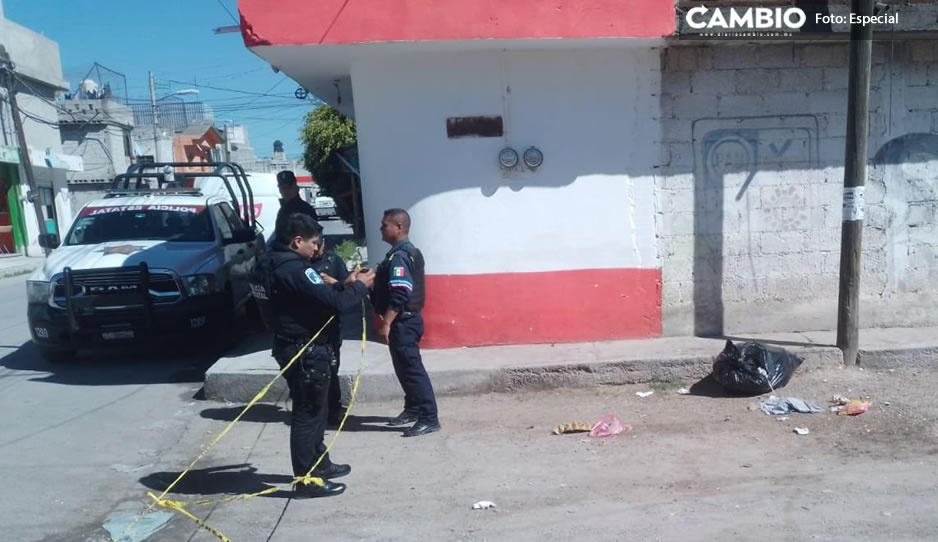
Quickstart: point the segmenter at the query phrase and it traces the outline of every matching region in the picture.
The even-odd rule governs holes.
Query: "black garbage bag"
[[[718,355],[713,364],[712,373],[714,379],[726,390],[733,393],[745,395],[760,395],[785,386],[803,360],[783,349],[771,347],[755,342],[745,342],[739,347],[728,340],[723,351]]]

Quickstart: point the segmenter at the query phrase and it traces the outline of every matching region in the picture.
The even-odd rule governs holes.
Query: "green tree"
[[[340,150],[357,144],[357,132],[355,122],[328,105],[322,104],[307,114],[300,136],[305,146],[304,163],[324,194],[334,199],[339,216],[354,227],[357,235],[361,235],[362,230],[361,217],[355,217],[355,209],[361,209],[361,192],[358,178],[345,167],[335,154]]]

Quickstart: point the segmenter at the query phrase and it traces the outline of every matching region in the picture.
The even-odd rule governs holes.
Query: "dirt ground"
[[[650,398],[635,396],[649,385],[440,399],[442,433],[405,440],[379,422],[400,409],[397,404],[364,404],[355,408],[351,426],[339,436],[333,460],[352,463],[348,492],[339,498],[291,501],[281,495],[193,510],[235,541],[358,540],[826,540],[938,540],[938,401],[934,393],[938,372],[867,370],[801,370],[778,395],[804,398],[825,408],[823,414],[795,414],[783,422],[758,411],[759,398],[727,398],[713,389],[702,395],[677,395],[675,388],[692,382],[662,384]],[[260,406],[206,462],[211,468],[194,471],[174,497],[184,499],[261,489],[267,484],[288,481],[287,413],[277,407]],[[592,420],[613,412],[634,430],[606,439],[591,439],[582,434],[553,436],[550,429],[563,422]],[[833,393],[873,400],[872,410],[858,417],[837,416],[826,410]],[[215,540],[178,516],[151,540]],[[206,424],[188,436],[192,443],[221,428],[234,409],[215,406],[201,412]],[[178,470],[150,474],[141,481],[159,490]],[[495,510],[472,510],[472,503],[483,500],[495,502]],[[809,436],[795,435],[795,426],[810,428]]]

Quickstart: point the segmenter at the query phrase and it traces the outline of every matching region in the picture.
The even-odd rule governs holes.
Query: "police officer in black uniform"
[[[328,405],[328,424],[335,427],[340,423],[344,410],[341,400],[341,392],[339,384],[338,374],[341,361],[340,354],[342,339],[341,314],[337,312],[334,315],[334,319],[327,329],[330,343],[333,349],[337,361],[333,367],[333,377],[330,382]],[[327,284],[335,284],[342,288],[349,275],[347,265],[340,257],[333,252],[326,252],[324,239],[320,236],[319,248],[312,258],[313,266]]]
[[[276,217],[275,228],[278,233],[282,231],[287,218],[292,215],[298,213],[307,215],[314,220],[318,220],[317,214],[314,208],[300,197],[297,180],[293,172],[288,170],[282,170],[277,175],[278,188],[281,195],[281,206]]]
[[[408,239],[411,221],[408,213],[402,209],[392,209],[385,211],[381,226],[382,240],[393,246],[377,270],[373,295],[374,308],[381,321],[378,332],[380,338],[388,344],[395,372],[404,392],[405,398],[404,410],[388,424],[399,425],[413,424],[403,435],[407,437],[421,436],[440,430],[437,406],[431,382],[423,364],[418,344],[424,332],[424,322],[420,313],[425,302],[424,277],[424,260],[422,254]]]
[[[318,249],[321,227],[306,214],[293,214],[288,217],[271,250],[260,259],[251,286],[265,321],[274,333],[273,355],[282,369],[323,326],[332,314],[358,306],[374,282],[374,271],[364,271],[351,274],[342,287],[326,284],[312,265],[311,259]],[[293,398],[290,445],[294,476],[304,476],[326,449],[323,441],[328,408],[326,400],[336,358],[327,333],[322,333],[285,374]],[[299,483],[295,486],[294,497],[299,498],[334,496],[343,493],[346,485],[328,480],[350,474],[351,466],[332,463],[327,454],[312,475],[323,479],[323,485]]]

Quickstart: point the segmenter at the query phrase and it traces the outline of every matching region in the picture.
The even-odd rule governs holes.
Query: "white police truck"
[[[199,163],[197,172],[191,163],[146,163],[133,165],[127,173],[116,176],[111,190],[101,199],[85,204],[63,240],[53,233],[40,237],[40,245],[53,249],[43,266],[28,277],[28,320],[32,338],[42,357],[50,361],[63,361],[73,358],[79,348],[103,344],[147,340],[208,331],[231,332],[230,325],[253,304],[248,278],[266,245],[254,214],[253,195],[244,170],[235,163]],[[217,179],[215,191],[199,189],[206,179]]]

